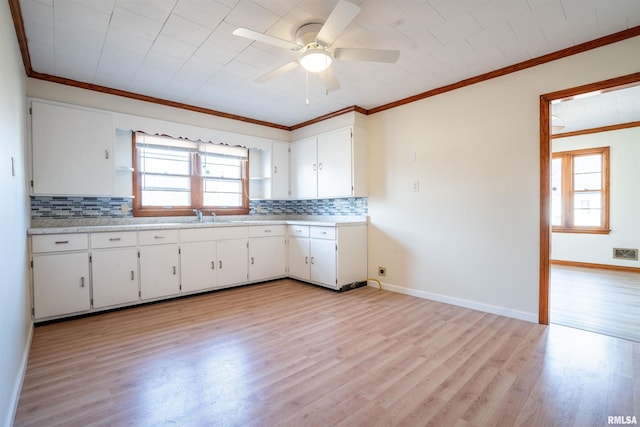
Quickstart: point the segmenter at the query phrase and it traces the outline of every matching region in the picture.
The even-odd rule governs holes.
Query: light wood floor
[[[640,273],[567,266],[551,265],[551,273],[549,306],[550,322],[586,330],[640,342]]]
[[[592,426],[607,425],[608,416],[627,415],[640,417],[640,344],[555,325],[548,327],[367,287],[341,294],[288,279],[36,327],[15,426],[83,426],[102,425],[165,426],[420,426]]]

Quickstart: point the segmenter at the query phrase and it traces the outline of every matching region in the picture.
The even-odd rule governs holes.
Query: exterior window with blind
[[[609,147],[596,148],[552,153],[551,181],[552,229],[555,232],[590,233],[609,233]]]
[[[134,133],[134,162],[136,169],[134,176],[134,216],[162,216],[193,215],[193,209],[200,209],[205,215],[214,212],[221,214],[247,214],[249,210],[248,183],[248,149],[241,147],[234,147],[206,142]]]

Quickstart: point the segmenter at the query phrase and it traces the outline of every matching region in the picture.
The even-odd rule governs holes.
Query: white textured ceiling
[[[640,0],[350,0],[361,7],[361,11],[336,41],[332,47],[358,47],[401,50],[396,64],[334,61],[334,67],[342,88],[326,95],[318,77],[310,74],[308,91],[309,105],[305,105],[305,73],[299,67],[265,83],[255,83],[254,79],[296,58],[296,53],[232,35],[234,28],[243,27],[293,41],[296,30],[305,23],[325,21],[338,0],[20,0],[33,71],[192,105],[287,126],[293,125],[354,105],[369,109],[533,58],[640,25]]]

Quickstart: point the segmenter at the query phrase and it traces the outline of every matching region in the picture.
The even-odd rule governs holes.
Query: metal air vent
[[[613,248],[613,259],[632,260],[638,260],[638,249],[618,248]]]

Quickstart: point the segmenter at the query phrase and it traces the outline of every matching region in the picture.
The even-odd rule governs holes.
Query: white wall
[[[539,95],[640,71],[640,36],[632,39],[412,103],[368,117],[369,153],[369,277],[376,277],[377,266],[387,266],[387,277],[381,278],[388,289],[534,321],[538,319],[539,263]],[[415,180],[419,182],[419,192],[412,191]],[[413,151],[416,161],[410,161]]]
[[[612,258],[613,247],[640,249],[640,127],[554,139],[552,145],[553,152],[606,146],[610,146],[610,222],[611,232],[607,234],[552,233],[551,256],[552,260],[560,260],[633,267],[640,267],[640,261],[620,260]]]
[[[7,1],[0,2],[0,97],[0,275],[0,425],[11,425],[25,367],[32,328],[28,282],[26,231],[29,225],[29,213],[25,172],[25,74]],[[15,177],[12,173],[12,157],[15,167]]]

